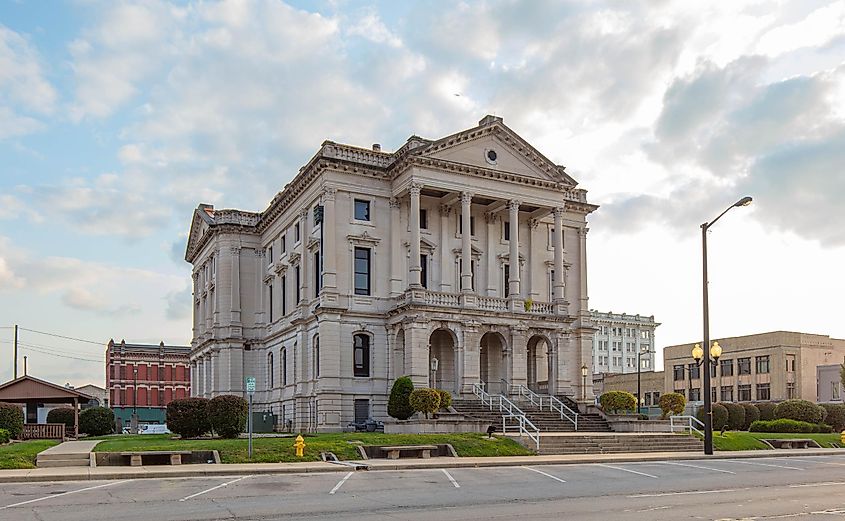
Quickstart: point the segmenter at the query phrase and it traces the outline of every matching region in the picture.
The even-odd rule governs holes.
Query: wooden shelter
[[[30,437],[55,437],[55,435],[48,435],[49,429],[27,429],[27,425],[44,425],[38,423],[37,411],[40,404],[67,404],[75,410],[73,436],[77,436],[79,425],[79,404],[88,402],[92,397],[71,389],[26,375],[0,385],[0,402],[24,404],[25,432],[31,432]],[[44,436],[38,435],[39,430],[44,431]]]

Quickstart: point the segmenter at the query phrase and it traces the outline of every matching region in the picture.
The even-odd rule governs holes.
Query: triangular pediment
[[[482,120],[479,126],[446,137],[436,141],[422,151],[420,155],[451,162],[468,165],[561,183],[571,186],[576,186],[577,182],[564,172],[564,167],[553,163],[535,148],[502,123],[501,119],[489,116]]]
[[[200,242],[202,238],[214,222],[213,218],[214,212],[213,206],[200,204],[194,213],[186,247],[186,253],[185,257],[186,261],[191,262],[197,246]]]

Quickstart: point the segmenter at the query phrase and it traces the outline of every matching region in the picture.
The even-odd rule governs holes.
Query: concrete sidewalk
[[[323,462],[304,462],[300,463],[208,464],[195,464],[176,466],[38,468],[18,470],[0,470],[0,483],[93,480],[225,476],[235,475],[286,474],[325,472],[350,472],[350,467]],[[845,449],[794,449],[781,450],[725,451],[708,457],[702,453],[674,452],[532,456],[506,457],[480,457],[391,460],[365,460],[372,470],[387,470],[498,467],[532,465],[642,462],[655,461],[782,457],[787,456],[814,456],[845,455]]]

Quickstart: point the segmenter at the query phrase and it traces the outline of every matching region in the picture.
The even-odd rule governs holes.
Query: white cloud
[[[0,101],[6,97],[8,102],[18,103],[27,109],[44,114],[48,114],[53,111],[58,96],[55,89],[46,78],[41,63],[41,58],[24,37],[8,28],[0,24]]]
[[[401,39],[387,28],[375,12],[368,12],[358,20],[347,30],[347,34],[354,36],[359,36],[376,43],[382,43],[394,47],[401,47],[402,43]]]

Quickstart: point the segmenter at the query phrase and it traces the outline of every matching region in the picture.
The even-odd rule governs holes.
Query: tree
[[[103,407],[92,407],[82,410],[79,416],[79,422],[80,432],[93,436],[100,436],[112,433],[114,428],[114,414],[111,409]]]
[[[170,402],[167,407],[166,414],[166,418],[168,429],[180,435],[183,439],[198,437],[210,431],[211,425],[208,415],[208,399],[197,397],[177,399]]]
[[[602,409],[607,413],[617,413],[620,411],[633,411],[636,406],[636,397],[631,393],[624,391],[609,391],[602,394],[599,399]]]
[[[659,399],[659,405],[662,411],[662,418],[666,418],[671,413],[675,415],[683,413],[686,402],[685,397],[681,394],[672,392],[661,395]]]
[[[448,391],[441,389],[436,389],[440,396],[440,400],[439,409],[447,409],[452,403],[452,395]]]
[[[0,402],[0,428],[8,431],[11,438],[15,439],[20,438],[23,430],[24,419],[24,415],[21,407],[15,404]]]
[[[211,426],[215,433],[224,438],[237,438],[240,433],[244,432],[246,426],[248,414],[248,403],[243,397],[232,395],[220,395],[211,399],[208,404],[208,416]]]
[[[412,416],[415,411],[410,402],[410,395],[414,390],[414,386],[410,377],[406,376],[402,376],[394,381],[388,403],[388,415],[399,420],[406,420]]]
[[[780,403],[776,406],[775,413],[776,418],[780,419],[784,418],[816,424],[822,422],[825,418],[827,411],[814,403],[805,400],[797,399],[792,399]]]
[[[426,388],[419,389],[415,389],[411,394],[409,400],[411,405],[415,411],[422,412],[424,413],[426,418],[428,418],[430,414],[437,412],[440,406],[440,395],[436,389]]]
[[[75,410],[71,407],[58,407],[48,411],[46,419],[47,423],[65,423],[66,429],[70,430],[75,427]]]

